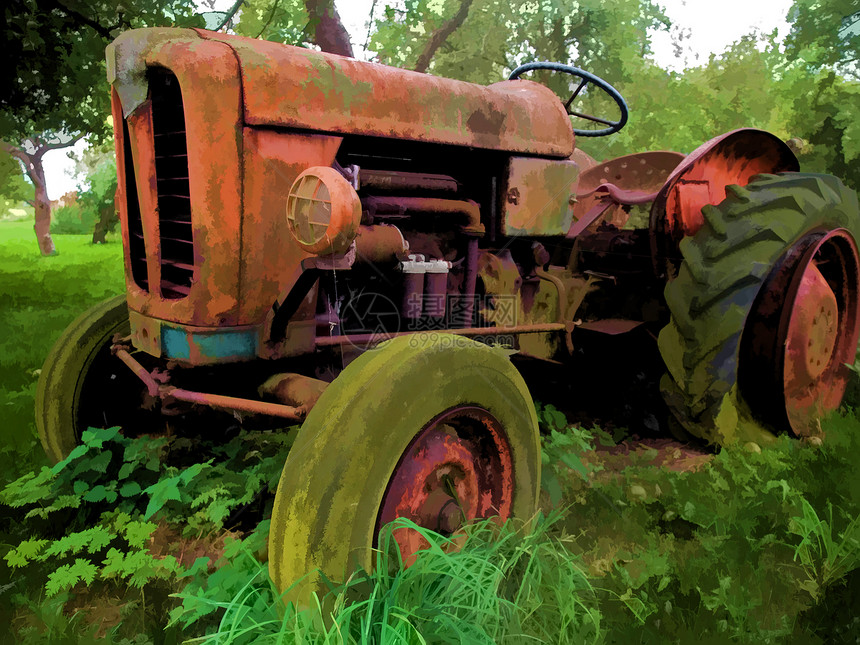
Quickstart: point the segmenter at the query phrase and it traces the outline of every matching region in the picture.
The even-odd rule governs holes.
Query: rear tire
[[[795,173],[757,176],[746,187],[728,186],[724,202],[701,209],[706,222],[694,236],[683,239],[680,246],[683,259],[678,275],[665,287],[665,297],[671,316],[669,324],[660,332],[658,344],[668,371],[661,381],[662,393],[674,415],[689,432],[711,443],[723,444],[742,439],[746,441],[762,439],[762,431],[769,433],[790,430],[799,435],[812,433],[818,418],[811,409],[792,409],[798,398],[785,374],[793,360],[786,348],[786,329],[799,310],[794,308],[797,292],[790,284],[800,282],[803,272],[828,273],[827,284],[838,304],[838,325],[831,334],[834,345],[824,370],[814,380],[822,393],[818,413],[837,407],[847,383],[848,373],[843,363],[854,361],[858,334],[858,261],[855,241],[860,233],[860,216],[856,194],[833,176]],[[817,271],[829,261],[837,268]],[[805,264],[799,261],[804,252],[808,256]],[[833,249],[818,246],[829,241]],[[776,398],[784,402],[780,411]]]

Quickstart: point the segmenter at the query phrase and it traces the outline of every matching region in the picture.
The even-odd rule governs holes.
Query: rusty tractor
[[[449,536],[473,518],[530,518],[536,511],[540,477],[539,435],[532,397],[509,354],[565,364],[589,338],[617,340],[638,332],[662,358],[657,378],[674,425],[709,442],[722,444],[784,432],[817,435],[819,415],[840,405],[858,342],[858,198],[835,177],[801,173],[794,152],[774,134],[745,128],[713,138],[688,155],[659,150],[598,162],[575,148],[575,136],[609,136],[627,122],[627,103],[610,84],[576,67],[551,63],[526,64],[503,81],[485,87],[278,44],[201,30],[147,29],[126,32],[107,48],[107,74],[111,85],[126,293],[86,312],[68,328],[47,359],[37,389],[37,424],[44,447],[54,461],[68,455],[87,426],[118,425],[147,432],[167,418],[213,429],[224,416],[301,426],[278,485],[269,542],[270,571],[281,589],[314,569],[339,580],[355,565],[370,567],[381,526],[400,516]],[[576,112],[573,102],[584,92],[605,93],[621,113],[617,120]],[[425,543],[419,532],[401,527],[394,537],[407,564]],[[521,76],[538,72],[573,79],[568,97]]]

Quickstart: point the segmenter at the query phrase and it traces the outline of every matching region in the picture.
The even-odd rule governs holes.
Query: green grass
[[[8,481],[43,461],[33,422],[33,405],[38,372],[50,348],[68,324],[83,311],[92,305],[124,290],[121,243],[115,239],[104,245],[92,245],[90,235],[53,235],[59,256],[40,257],[31,221],[4,222],[0,223],[0,427],[0,482]]]
[[[854,456],[860,448],[860,423],[851,411],[825,422],[829,442],[819,448],[783,437],[760,453],[744,449],[724,450],[697,472],[677,472],[653,467],[651,450],[626,458],[626,467],[617,469],[616,456],[594,447],[609,440],[604,434],[568,428],[544,439],[544,454],[560,455],[564,445],[578,454],[573,466],[554,459],[564,502],[527,528],[512,522],[500,528],[489,522],[468,528],[466,544],[459,550],[445,550],[446,538],[422,530],[432,547],[405,571],[382,536],[374,572],[359,572],[321,598],[314,597],[301,609],[280,602],[257,551],[263,536],[255,534],[228,547],[215,575],[195,578],[180,595],[183,604],[172,611],[173,619],[206,644],[283,643],[779,643],[795,645],[852,642],[860,633],[853,609],[860,600],[859,540],[860,497]],[[557,413],[541,415],[544,428],[557,422]],[[580,463],[588,463],[586,478],[580,473]]]
[[[493,645],[504,642],[575,644],[595,643],[601,640],[601,618],[596,593],[579,558],[571,554],[557,526],[561,514],[555,513],[548,518],[540,515],[528,526],[512,521],[500,527],[489,521],[466,528],[465,543],[458,549],[448,548],[450,540],[404,520],[397,520],[382,531],[374,571],[358,573],[320,599],[315,596],[308,606],[300,609],[281,603],[269,580],[267,568],[255,559],[249,549],[240,544],[221,570],[232,574],[238,590],[220,602],[207,593],[215,581],[190,586],[181,594],[184,604],[173,613],[179,622],[203,608],[218,609],[219,621],[201,643],[461,643]],[[426,537],[431,546],[409,569],[402,568],[391,531],[399,526],[412,526]]]

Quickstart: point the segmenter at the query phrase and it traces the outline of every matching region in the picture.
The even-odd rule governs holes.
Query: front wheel
[[[739,439],[745,427],[754,433],[790,431],[799,437],[818,433],[819,416],[839,406],[850,375],[844,363],[853,363],[860,331],[860,310],[857,243],[860,227],[857,195],[832,176],[788,172],[780,175],[759,175],[745,187],[728,186],[726,199],[718,205],[702,208],[705,224],[695,235],[680,242],[683,261],[677,277],[666,286],[665,297],[672,318],[659,335],[659,348],[669,371],[661,384],[667,403],[687,430],[710,442],[724,444]],[[738,427],[738,411],[753,418]]]
[[[419,525],[449,535],[470,520],[489,517],[530,519],[536,511],[540,477],[540,448],[534,404],[520,375],[502,352],[456,335],[432,334],[426,342],[418,336],[398,337],[359,357],[327,388],[307,418],[288,457],[277,490],[269,540],[270,573],[281,591],[310,572],[289,596],[299,602],[307,602],[310,592],[324,592],[317,570],[330,580],[342,581],[358,566],[370,571],[381,527],[397,517],[409,518]],[[412,563],[415,552],[427,546],[419,532],[403,528],[392,533],[404,563]]]
[[[36,390],[35,419],[40,439],[47,456],[55,463],[65,458],[80,441],[82,432],[89,426],[98,427],[117,425],[120,417],[116,410],[128,398],[130,370],[109,353],[114,334],[128,335],[130,327],[125,295],[120,295],[109,299],[96,305],[82,314],[66,329],[53,346],[44,362]]]

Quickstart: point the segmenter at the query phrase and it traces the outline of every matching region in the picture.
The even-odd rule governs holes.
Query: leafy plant
[[[184,522],[186,533],[220,530],[231,511],[243,506],[277,480],[285,440],[257,438],[246,446],[244,435],[223,446],[212,448],[213,458],[180,468],[166,464],[169,456],[183,453],[183,439],[124,437],[117,428],[85,430],[81,444],[53,468],[44,467],[37,473],[30,473],[7,485],[0,493],[0,503],[24,511],[24,520],[47,520],[64,514],[67,533],[57,538],[48,527],[42,536],[24,540],[5,554],[5,561],[12,569],[44,564],[47,578],[44,588],[50,597],[81,584],[89,585],[95,580],[120,580],[133,587],[141,587],[153,580],[170,579],[185,572],[174,555],[154,555],[148,547],[159,524],[149,519]],[[268,454],[262,454],[256,447],[268,448]],[[235,463],[244,460],[241,468]]]
[[[588,482],[590,474],[600,469],[597,464],[584,462],[581,456],[593,451],[596,439],[604,446],[615,445],[607,433],[599,429],[587,430],[569,425],[563,413],[550,404],[535,403],[540,430],[544,434],[541,451],[542,468],[541,473],[541,486],[548,496],[552,506],[557,506],[561,501],[564,494],[563,484],[571,485],[571,473],[576,473],[572,481]]]
[[[139,589],[152,579],[167,579],[182,571],[174,556],[154,557],[146,547],[152,533],[156,528],[156,523],[134,521],[126,513],[116,513],[109,517],[102,517],[99,525],[89,529],[70,533],[57,540],[32,539],[24,541],[5,555],[5,559],[12,568],[22,568],[33,562],[51,563],[45,586],[48,597],[72,589],[79,583],[90,585],[97,578],[104,580],[122,580]]]
[[[179,623],[186,627],[195,624],[206,624],[206,618],[221,610],[226,610],[234,605],[236,597],[244,597],[252,589],[264,598],[267,604],[263,607],[252,606],[257,611],[266,611],[276,604],[277,593],[272,598],[265,595],[265,588],[271,590],[271,584],[260,591],[260,584],[268,580],[265,564],[261,564],[256,554],[264,549],[268,535],[270,520],[265,520],[259,524],[256,530],[244,540],[233,538],[226,539],[223,555],[215,564],[215,571],[209,575],[199,575],[207,572],[208,558],[198,558],[188,570],[179,576],[189,581],[182,592],[176,595],[183,602],[171,612],[171,621]]]

